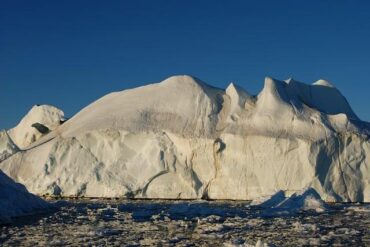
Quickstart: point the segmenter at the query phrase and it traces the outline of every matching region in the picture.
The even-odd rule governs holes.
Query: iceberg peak
[[[63,111],[53,106],[49,105],[34,105],[31,109],[22,119],[17,126],[10,130],[9,131],[9,135],[13,142],[21,149],[25,148],[31,144],[36,141],[50,130],[54,130],[65,121],[64,115]],[[41,129],[48,130],[44,132],[39,130]]]
[[[183,85],[185,84],[195,86],[202,88],[206,87],[210,87],[208,84],[193,76],[189,75],[176,75],[174,76],[168,77],[168,78],[161,82],[161,84],[167,85],[170,84],[178,84]]]

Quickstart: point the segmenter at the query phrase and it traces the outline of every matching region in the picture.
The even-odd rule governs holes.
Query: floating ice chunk
[[[324,212],[326,207],[325,204],[318,193],[317,193],[315,189],[311,188],[308,188],[308,189],[297,192],[292,195],[288,198],[286,199],[282,202],[275,206],[275,208],[280,208],[294,210],[304,210],[302,211],[314,210],[318,212]]]
[[[282,191],[280,190],[274,194],[262,197],[256,199],[251,202],[250,206],[258,206],[264,208],[268,208],[273,207],[284,201],[286,199],[284,191]]]
[[[288,212],[305,211],[313,210],[317,212],[321,212],[325,211],[326,207],[325,203],[321,198],[319,194],[313,188],[309,188],[298,192],[297,192],[286,198],[283,191],[279,191],[276,193],[270,196],[252,201],[251,206],[256,206],[267,209],[284,210]]]

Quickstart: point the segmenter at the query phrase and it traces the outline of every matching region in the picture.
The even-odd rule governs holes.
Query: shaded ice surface
[[[313,210],[295,212],[290,214],[276,215],[266,215],[263,208],[250,206],[249,202],[213,201],[190,201],[131,200],[82,199],[59,202],[61,209],[57,212],[18,219],[10,225],[0,226],[0,246],[70,246],[216,246],[370,246],[370,204],[334,204],[326,205],[328,210],[317,212]]]
[[[33,107],[14,129],[0,132],[0,169],[14,180],[25,185],[29,191],[38,195],[170,199],[214,199],[253,200],[281,190],[290,195],[309,187],[314,188],[325,202],[370,202],[370,124],[359,119],[351,108],[344,96],[329,82],[320,80],[310,85],[293,80],[282,81],[266,77],[262,91],[257,95],[252,95],[232,82],[226,89],[215,88],[196,78],[188,76],[173,76],[161,82],[109,94],[91,103],[66,122],[62,111],[54,107],[45,105]]]
[[[0,170],[0,224],[4,223],[11,222],[12,218],[17,217],[30,215],[36,213],[45,212],[51,209],[52,207],[49,203],[30,193],[27,190],[23,185],[16,183],[6,175]]]

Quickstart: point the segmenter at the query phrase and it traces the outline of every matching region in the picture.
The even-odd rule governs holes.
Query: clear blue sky
[[[75,0],[58,1],[0,0],[0,128],[8,128],[16,124],[32,105],[48,103],[61,108],[69,118],[86,105],[107,93],[158,81],[175,74],[191,74],[217,87],[226,87],[231,80],[254,94],[262,88],[264,77],[268,75],[280,79],[294,78],[310,84],[320,78],[328,80],[338,87],[350,102],[355,112],[364,120],[370,121],[370,1],[310,0],[272,1],[206,1],[198,0],[115,1]]]

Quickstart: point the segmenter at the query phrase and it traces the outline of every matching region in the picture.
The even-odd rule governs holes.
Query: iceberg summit
[[[188,76],[173,76],[159,83],[108,94],[89,105],[67,121],[62,110],[46,105],[35,106],[13,129],[0,131],[0,169],[16,182],[24,184],[31,193],[42,195],[67,196],[184,199],[216,199],[253,200],[282,191],[288,196],[307,188],[313,188],[325,202],[370,202],[370,124],[359,119],[351,108],[344,96],[329,82],[320,80],[310,85],[293,80],[281,81],[266,77],[262,91],[257,95],[252,95],[238,86],[231,83],[225,90],[213,87],[196,78]]]

